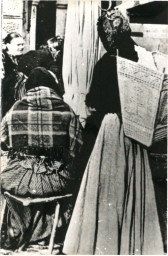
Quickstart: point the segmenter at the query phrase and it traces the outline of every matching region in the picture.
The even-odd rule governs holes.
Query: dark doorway
[[[54,36],[55,36],[56,22],[56,1],[40,1],[40,2],[37,9],[37,19],[36,38],[36,49],[39,49],[40,46],[46,44],[46,41],[50,38]]]

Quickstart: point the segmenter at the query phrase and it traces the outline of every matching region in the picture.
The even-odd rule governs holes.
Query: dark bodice
[[[2,80],[2,118],[6,113],[10,108],[11,108],[15,101],[14,94],[15,82],[16,84],[18,70],[18,66],[17,64],[18,60],[17,58],[16,63],[12,60],[6,51],[4,51],[3,54],[3,62],[5,75],[3,79]]]
[[[115,113],[120,112],[120,105],[119,94],[117,76],[117,72],[116,57],[114,56],[110,56],[107,52],[97,63],[95,67],[92,81],[91,85],[90,90],[86,97],[86,104],[87,106],[95,108],[97,112],[104,113],[104,114],[109,113]]]
[[[116,43],[117,47],[111,47],[109,51],[99,60],[95,66],[92,82],[90,87],[90,91],[86,97],[86,106],[95,108],[97,112],[104,114],[111,113],[120,113],[120,104],[118,84],[117,73],[117,67],[116,56],[117,54],[122,57],[136,62],[138,61],[138,57],[137,53],[134,48],[135,44],[133,40],[129,36],[121,34],[118,38]]]

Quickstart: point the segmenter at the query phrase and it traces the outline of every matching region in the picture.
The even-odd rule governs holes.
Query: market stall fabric
[[[97,22],[100,12],[101,0],[78,1],[80,0],[72,2],[68,0],[68,6],[66,27],[65,36],[64,48],[63,65],[63,76],[65,91],[64,100],[72,107],[76,114],[80,116],[80,120],[84,127],[86,116],[87,118],[87,112],[85,104],[85,98],[90,86],[92,78],[93,70],[96,63],[100,57],[101,53],[101,44],[99,41],[97,27]]]

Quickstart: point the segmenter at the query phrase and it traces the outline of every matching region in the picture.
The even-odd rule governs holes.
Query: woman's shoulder
[[[4,63],[8,62],[12,63],[12,61],[6,50],[2,50],[2,60]]]

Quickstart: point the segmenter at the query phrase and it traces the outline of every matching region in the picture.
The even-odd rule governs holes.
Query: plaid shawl
[[[24,152],[31,154],[50,155],[55,152],[59,149],[66,149],[66,151],[70,153],[70,156],[75,157],[76,153],[80,148],[82,144],[82,129],[79,121],[77,117],[68,105],[57,95],[55,91],[49,88],[40,86],[42,87],[37,87],[28,91],[26,95],[21,100],[16,102],[11,109],[7,114],[2,121],[1,130],[1,142],[7,145],[8,149],[12,149],[18,152]]]

